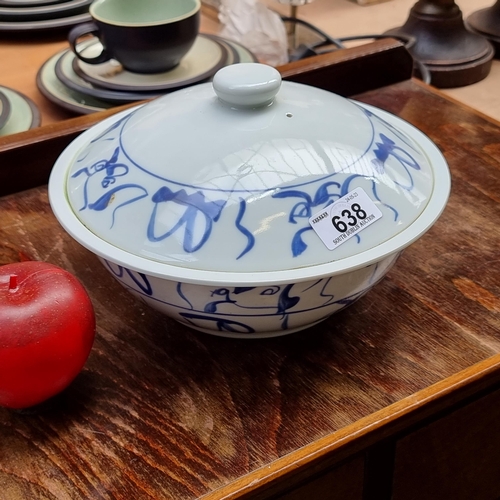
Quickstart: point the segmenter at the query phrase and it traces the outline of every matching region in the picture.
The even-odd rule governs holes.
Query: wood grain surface
[[[452,173],[452,194],[445,212],[433,228],[404,252],[385,280],[354,305],[309,330],[276,339],[246,341],[214,337],[188,329],[147,308],[120,287],[91,254],[64,233],[51,212],[44,186],[0,198],[0,264],[28,258],[48,261],[61,266],[78,276],[93,298],[99,331],[90,358],[75,382],[59,396],[32,411],[16,412],[0,409],[0,498],[7,500],[121,499],[268,498],[277,494],[270,483],[278,465],[290,469],[317,446],[353,446],[349,453],[360,453],[355,444],[375,426],[380,440],[399,429],[387,430],[384,419],[397,423],[401,414],[409,415],[424,402],[426,390],[436,398],[446,395],[452,401],[455,387],[466,388],[473,373],[498,377],[500,345],[500,230],[500,200],[499,125],[458,105],[415,81],[407,81],[361,94],[356,98],[390,111],[406,119],[428,134],[444,152]],[[339,453],[331,456],[331,465],[361,469],[359,462]],[[258,492],[259,483],[270,486],[267,493]]]

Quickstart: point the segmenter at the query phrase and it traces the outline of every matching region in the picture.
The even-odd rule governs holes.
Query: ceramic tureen
[[[386,274],[400,253],[433,225],[446,205],[450,188],[450,174],[445,160],[435,145],[416,128],[389,113],[310,86],[282,81],[276,69],[256,62],[226,66],[215,75],[213,82],[186,88],[106,119],[77,138],[58,158],[49,181],[49,196],[54,213],[68,233],[99,257],[104,265],[123,286],[155,308],[193,328],[215,334],[248,338],[286,334],[312,325],[357,300]]]

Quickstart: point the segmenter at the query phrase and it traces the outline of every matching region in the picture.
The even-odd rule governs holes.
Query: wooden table
[[[110,112],[80,118],[0,140],[0,263],[30,258],[49,261],[72,271],[87,288],[95,306],[98,329],[95,344],[84,370],[64,393],[33,413],[0,410],[0,496],[2,500],[49,499],[190,499],[404,499],[491,499],[500,497],[500,229],[500,124],[446,98],[443,94],[411,78],[411,62],[400,45],[386,40],[363,48],[351,49],[279,68],[284,77],[348,93],[349,81],[357,99],[392,112],[416,125],[436,142],[449,162],[453,184],[449,204],[434,228],[405,251],[387,277],[356,304],[309,330],[276,339],[245,341],[220,338],[192,331],[147,308],[122,289],[101,267],[96,258],[69,237],[55,221],[47,201],[46,179],[54,158],[74,136]]]
[[[31,34],[19,34],[0,33],[0,85],[6,86],[19,91],[34,101],[41,113],[43,126],[69,119],[77,115],[64,109],[45,98],[38,89],[36,83],[36,77],[39,69],[51,56],[64,49],[69,49],[69,44],[67,40],[65,30],[53,33]],[[202,11],[200,30],[204,33],[216,34],[219,29],[216,12],[204,7]]]

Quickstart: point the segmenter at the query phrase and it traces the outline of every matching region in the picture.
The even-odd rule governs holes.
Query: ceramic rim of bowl
[[[84,247],[101,257],[125,268],[168,280],[204,285],[251,286],[297,282],[322,278],[359,269],[400,251],[412,244],[431,228],[446,207],[451,187],[451,178],[446,160],[436,145],[422,132],[412,125],[392,114],[375,107],[358,103],[390,123],[395,124],[417,143],[421,146],[432,168],[434,179],[432,193],[426,207],[418,217],[405,229],[384,242],[365,251],[341,259],[315,265],[276,271],[246,272],[228,272],[203,270],[172,265],[144,258],[123,250],[104,240],[91,231],[78,219],[68,199],[67,186],[67,174],[74,158],[83,147],[113,124],[141,106],[126,110],[104,120],[76,138],[59,156],[51,172],[48,188],[50,204],[56,217],[65,230]]]

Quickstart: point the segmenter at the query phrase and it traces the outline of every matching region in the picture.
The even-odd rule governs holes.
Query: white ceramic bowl
[[[322,90],[282,81],[274,68],[250,63],[225,68],[216,75],[213,84],[203,84],[170,94],[145,105],[110,117],[76,138],[59,157],[49,179],[49,199],[55,215],[68,233],[100,258],[107,270],[129,291],[154,308],[190,327],[221,336],[252,338],[282,335],[307,328],[354,302],[371,288],[388,272],[402,250],[423,235],[436,221],[446,205],[450,189],[450,176],[446,161],[434,143],[412,125],[382,110],[353,102]]]

